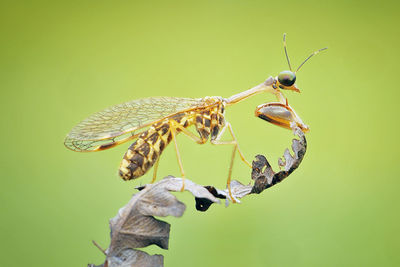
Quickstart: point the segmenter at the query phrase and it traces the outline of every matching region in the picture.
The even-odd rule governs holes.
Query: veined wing
[[[98,151],[113,147],[136,137],[142,132],[140,130],[160,120],[180,112],[196,108],[203,105],[202,99],[167,97],[151,97],[136,100],[112,106],[102,111],[96,113],[87,118],[74,127],[67,136],[64,143],[66,147],[72,150],[81,152]]]

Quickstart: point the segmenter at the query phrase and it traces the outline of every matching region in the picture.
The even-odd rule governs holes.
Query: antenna
[[[327,47],[324,48],[322,48],[314,52],[308,57],[304,60],[304,62],[300,64],[300,65],[295,72],[296,74],[302,66],[313,56],[317,54],[322,51],[327,49]],[[286,52],[286,49],[285,50]]]
[[[290,71],[292,71],[292,70],[290,62],[287,51],[286,37],[286,33],[284,33],[283,38],[283,43],[284,49],[288,64]]]

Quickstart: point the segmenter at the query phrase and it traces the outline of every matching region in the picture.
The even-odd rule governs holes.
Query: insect
[[[74,127],[65,139],[65,146],[74,151],[83,152],[100,151],[108,149],[131,140],[137,139],[130,146],[123,157],[119,170],[119,175],[125,180],[135,179],[144,175],[148,170],[154,166],[154,170],[152,182],[155,182],[160,155],[168,144],[173,141],[182,179],[185,175],[176,138],[177,134],[182,133],[200,145],[209,141],[215,145],[233,145],[233,150],[228,174],[227,185],[230,197],[234,203],[235,201],[231,193],[230,183],[234,159],[237,151],[243,162],[251,168],[250,164],[245,158],[240,148],[230,123],[226,121],[224,116],[226,108],[257,94],[265,92],[271,93],[276,96],[278,102],[259,106],[256,112],[256,116],[283,127],[289,128],[290,122],[296,122],[304,131],[308,129],[287,102],[281,90],[301,91],[295,86],[296,73],[303,65],[307,61],[313,56],[326,48],[321,49],[313,53],[293,72],[290,63],[286,47],[286,42],[284,34],[284,49],[290,70],[281,72],[277,77],[270,77],[264,82],[252,88],[227,98],[217,96],[198,98],[153,97],[135,100],[110,107],[87,118]],[[231,141],[223,141],[219,140],[227,129],[232,139]],[[186,128],[190,126],[195,126],[198,136]],[[184,188],[184,178],[183,180],[182,191]]]

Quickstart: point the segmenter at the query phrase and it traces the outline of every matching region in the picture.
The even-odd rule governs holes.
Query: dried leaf
[[[163,267],[163,255],[153,255],[151,256],[145,252],[139,250],[131,249],[126,249],[115,255],[107,258],[106,263],[98,266],[92,265],[94,264],[89,264],[88,267],[145,267]]]
[[[151,256],[144,252],[134,249],[145,247],[154,244],[164,249],[168,249],[168,245],[170,226],[168,223],[156,219],[152,216],[160,216],[165,217],[171,215],[179,218],[185,210],[186,206],[168,191],[179,191],[182,187],[182,178],[167,177],[158,183],[146,185],[142,190],[133,196],[126,206],[120,209],[117,216],[110,220],[111,236],[111,242],[109,247],[106,251],[107,256],[106,261],[102,266],[106,267],[117,266],[163,266],[163,258],[160,254]],[[219,200],[209,193],[207,189],[186,179],[185,182],[185,190],[190,191],[195,197],[207,199],[212,202],[219,202]]]

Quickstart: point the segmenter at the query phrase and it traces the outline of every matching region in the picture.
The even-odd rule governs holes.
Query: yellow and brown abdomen
[[[129,180],[138,178],[145,174],[154,164],[162,152],[172,139],[171,130],[168,121],[164,121],[160,123],[152,126],[147,131],[143,132],[133,144],[129,148],[124,156],[119,169],[119,175],[125,180]]]
[[[170,121],[172,120],[180,124],[184,127],[188,127],[192,123],[190,119],[190,115],[185,113],[181,113],[164,120],[151,126],[147,131],[143,132],[133,144],[129,148],[124,156],[119,169],[119,175],[125,180],[129,180],[138,178],[144,175],[155,163],[165,148],[172,140],[172,132]],[[175,128],[176,134],[181,131]]]

